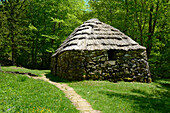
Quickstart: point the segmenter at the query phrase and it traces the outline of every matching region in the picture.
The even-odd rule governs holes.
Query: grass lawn
[[[170,80],[157,80],[157,81],[150,84],[144,83],[137,83],[123,82],[113,83],[106,81],[84,81],[68,83],[71,87],[73,87],[78,94],[79,94],[91,104],[93,108],[101,111],[104,113],[169,113],[170,111]]]
[[[43,75],[41,74],[48,73],[51,71],[49,70],[39,70],[29,69],[21,67],[11,66],[2,66],[1,69],[2,67],[2,71],[11,71],[18,72],[16,71],[26,73],[31,73],[39,76],[40,77]]]
[[[51,80],[56,82],[65,83],[74,88],[74,90],[90,103],[94,109],[102,111],[104,113],[169,113],[170,109],[170,79],[161,79],[156,81],[149,84],[145,83],[133,82],[134,83],[128,82],[122,82],[114,83],[106,81],[78,81],[70,82],[51,75],[49,70],[32,70],[23,68],[19,68],[12,66],[8,67],[2,67],[2,71],[10,71],[29,72],[40,75],[44,73]],[[38,80],[34,80],[21,75],[13,76],[13,74],[6,74],[0,73],[0,112],[10,109],[11,112],[20,111],[30,112],[31,111],[35,112],[39,110],[43,110],[47,113],[49,109],[52,112],[63,112],[67,113],[73,112],[77,112],[73,106],[69,101],[69,100],[65,98],[63,92],[59,90],[54,86],[42,81]]]
[[[7,74],[7,73],[0,72],[0,113],[6,112],[11,113],[32,113],[30,112],[38,113],[42,113],[40,112],[47,113],[78,113],[78,111],[76,109],[67,98],[66,98],[64,93],[54,86],[46,82],[39,80],[35,80],[26,76],[22,75]],[[5,69],[4,67],[3,70]]]

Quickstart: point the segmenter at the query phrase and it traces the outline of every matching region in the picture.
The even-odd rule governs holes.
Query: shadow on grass
[[[151,91],[154,92],[150,94],[142,90],[136,89],[131,90],[132,93],[122,93],[111,91],[101,91],[98,93],[105,95],[106,95],[110,98],[117,97],[121,98],[130,102],[130,103],[133,102],[133,108],[137,107],[139,111],[137,112],[148,113],[152,113],[150,112],[157,113],[169,113],[170,109],[170,92],[169,88],[170,83],[160,83],[158,84],[162,86],[159,88],[157,88]],[[139,95],[134,95],[134,93],[138,94]]]
[[[70,81],[60,78],[57,76],[52,75],[52,73],[45,73],[45,76],[48,78],[50,78],[48,79],[54,82],[59,82],[66,83],[77,82],[75,81]]]
[[[65,80],[53,75],[50,73],[45,73],[46,78],[47,78],[52,81],[55,82],[70,82],[66,80]]]
[[[157,83],[160,85],[161,85],[162,88],[170,90],[170,79],[158,79],[154,82]],[[158,87],[159,87],[159,86],[158,85]]]

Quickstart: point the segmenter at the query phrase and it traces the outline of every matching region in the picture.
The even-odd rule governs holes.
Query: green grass
[[[71,87],[73,87],[78,94],[79,94],[91,104],[93,108],[101,111],[104,113],[168,113],[170,110],[170,80],[158,80],[155,82],[150,84],[144,83],[140,83],[134,82],[136,83],[124,82],[113,83],[106,81],[84,81],[68,83]]]
[[[28,113],[32,112],[39,113],[41,112],[46,113],[76,113],[78,112],[68,99],[66,98],[64,93],[53,85],[52,85],[47,82],[46,82],[39,80],[35,80],[26,76],[22,75],[7,74],[7,73],[0,72],[0,113],[4,112],[13,113]]]
[[[114,112],[121,113],[168,113],[170,110],[170,79],[161,79],[151,83],[151,84],[135,82],[131,83],[132,82],[122,82],[114,83],[106,81],[76,81],[72,82],[65,80],[59,78],[55,76],[52,76],[49,70],[32,70],[23,68],[19,68],[12,66],[9,67],[2,67],[2,71],[11,71],[28,72],[39,75],[45,73],[46,77],[53,81],[62,83],[66,83],[75,89],[75,91],[79,94],[91,104],[94,109],[102,111],[104,113],[116,113]],[[45,108],[45,110],[50,109],[53,113],[55,109],[50,106],[61,105],[61,108],[55,108],[59,110],[57,111],[65,112],[66,111],[61,111],[65,108],[67,112],[70,112],[68,107],[62,107],[63,103],[59,102],[63,92],[59,91],[55,88],[53,88],[59,92],[54,91],[51,87],[55,87],[53,86],[49,87],[49,84],[42,81],[37,81],[21,76],[14,76],[9,73],[6,79],[3,79],[3,86],[1,83],[2,80],[0,78],[0,88],[4,88],[6,89],[0,90],[0,100],[5,99],[2,101],[0,101],[0,112],[6,110],[10,108],[14,110],[21,110],[25,109],[26,112],[30,112],[30,110],[35,110],[33,111],[39,110]],[[51,103],[49,107],[47,100],[53,98],[51,101],[55,103],[56,102],[52,100],[57,100],[58,98],[57,104],[52,105]],[[10,84],[11,85],[5,84],[7,80],[14,79]],[[23,100],[28,100],[27,104],[20,104],[26,102]],[[13,87],[17,91],[12,91]],[[4,97],[8,91],[8,96]],[[13,86],[15,83],[15,80],[17,85]],[[52,97],[46,95],[51,95],[55,97]],[[4,103],[5,107],[1,107]],[[22,99],[20,101],[20,94],[21,96]],[[12,103],[14,102],[19,103],[19,104]],[[35,104],[29,104],[33,102]],[[72,110],[76,113],[77,111]],[[32,92],[32,90],[35,91],[36,92]],[[58,94],[54,94],[54,92],[57,93]],[[2,92],[3,96],[1,96]],[[34,81],[36,82],[29,82]],[[19,86],[22,85],[22,87]],[[24,93],[24,95],[21,94]]]
[[[31,73],[39,76],[40,77],[43,75],[41,74],[48,73],[51,71],[49,70],[39,70],[29,69],[21,67],[11,66],[2,66],[1,69],[2,67],[2,71],[11,71],[18,72],[16,71],[26,73]]]

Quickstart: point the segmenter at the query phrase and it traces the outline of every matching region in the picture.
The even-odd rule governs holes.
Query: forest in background
[[[169,6],[170,4],[169,0],[89,0],[85,2],[84,0],[1,0],[0,5],[0,63],[7,65],[16,65],[25,67],[29,68],[46,69],[50,69],[51,56],[64,40],[72,33],[74,29],[80,25],[85,21],[92,18],[97,18],[101,21],[110,25],[118,29],[123,32],[137,42],[147,48],[148,61],[150,65],[151,73],[153,77],[170,78],[170,40],[169,36],[170,26],[170,10]]]

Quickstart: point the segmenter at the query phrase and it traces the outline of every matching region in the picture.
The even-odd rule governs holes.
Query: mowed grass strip
[[[2,67],[2,71],[9,71],[18,72],[27,73],[31,73],[39,76],[40,77],[43,75],[41,74],[48,73],[50,72],[50,70],[43,70],[29,69],[21,67],[11,66],[2,66],[1,69]]]
[[[32,113],[30,112],[39,113],[41,112],[46,113],[76,113],[78,112],[74,106],[72,104],[68,98],[66,98],[64,93],[53,85],[52,85],[47,82],[46,82],[39,80],[35,80],[26,76],[22,75],[7,74],[7,73],[0,72],[0,113],[4,112],[15,113]]]
[[[77,93],[79,94],[91,104],[93,108],[101,111],[104,113],[168,113],[170,110],[170,80],[159,80],[155,82],[150,84],[144,83],[140,83],[136,82],[132,83],[128,82],[123,82],[113,83],[106,81],[85,81],[75,82],[69,83],[70,86],[74,88]]]

